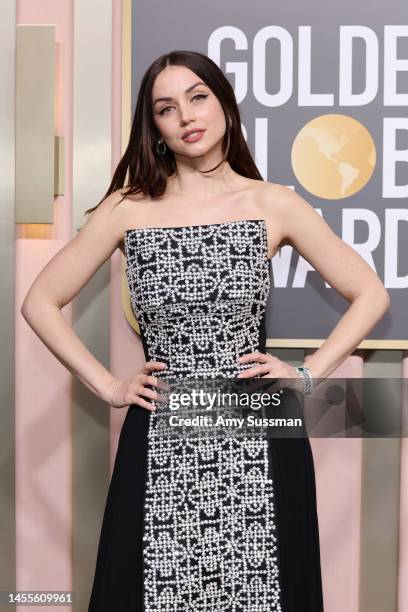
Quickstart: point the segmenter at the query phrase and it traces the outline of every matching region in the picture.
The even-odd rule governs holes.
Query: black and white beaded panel
[[[133,310],[146,340],[151,359],[165,361],[167,365],[166,375],[179,376],[211,377],[234,376],[251,364],[236,364],[237,357],[258,348],[260,326],[265,310],[270,284],[266,223],[262,219],[183,227],[130,229],[125,232],[126,272]]]
[[[163,436],[157,425],[157,411],[149,414],[147,469],[144,508],[143,556],[144,570],[144,612],[282,612],[273,480],[267,440],[261,438],[201,437],[176,438]],[[126,269],[133,309],[144,335],[150,359],[166,361],[168,368],[155,374],[178,378],[235,377],[238,372],[252,365],[237,364],[236,357],[257,349],[270,285],[266,225],[264,220],[244,220],[217,224],[169,228],[149,228],[128,230],[125,235]]]
[[[245,440],[229,437],[214,439],[164,439],[154,435],[149,440],[148,469],[145,498],[144,537],[144,570],[145,612],[282,612],[279,575],[278,548],[274,498],[273,480],[268,474],[268,449],[266,440],[251,438]]]

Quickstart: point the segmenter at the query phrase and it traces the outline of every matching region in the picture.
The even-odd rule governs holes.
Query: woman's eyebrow
[[[188,93],[197,86],[200,85],[208,86],[203,82],[199,81],[200,82],[197,82],[188,88],[186,89],[184,93]],[[161,98],[157,98],[153,103],[153,107],[157,102],[162,101],[170,101],[174,99],[171,97],[159,97]]]

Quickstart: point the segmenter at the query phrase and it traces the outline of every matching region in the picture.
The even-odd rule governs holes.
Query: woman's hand
[[[125,380],[113,379],[106,393],[107,401],[112,407],[119,408],[127,406],[131,404],[136,404],[151,411],[157,410],[156,407],[150,402],[143,398],[143,396],[162,402],[166,400],[165,395],[160,395],[157,391],[147,388],[145,385],[155,386],[164,390],[168,390],[169,386],[165,382],[150,374],[150,372],[156,369],[163,370],[167,367],[164,362],[154,361],[145,362],[144,367],[137,373],[133,376]]]
[[[300,373],[292,366],[282,361],[276,357],[268,353],[263,353],[256,351],[251,353],[243,355],[237,359],[240,364],[251,362],[258,362],[254,366],[239,373],[236,378],[251,378],[258,375],[262,378],[278,379],[274,385],[278,388],[291,388],[303,394],[304,386],[303,378]]]

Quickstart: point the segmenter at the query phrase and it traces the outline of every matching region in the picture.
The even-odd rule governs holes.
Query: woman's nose
[[[192,110],[186,106],[182,106],[184,107],[180,107],[180,116],[181,122],[184,126],[185,125],[191,121],[194,117]]]

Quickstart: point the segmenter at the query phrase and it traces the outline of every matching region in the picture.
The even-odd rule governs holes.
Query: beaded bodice
[[[247,219],[213,224],[172,227],[129,228],[125,233],[126,272],[133,311],[139,323],[146,359],[159,360],[167,363],[166,374],[176,377],[235,377],[237,373],[254,364],[239,364],[236,360],[240,355],[257,350],[265,351],[265,310],[270,284],[270,262],[268,255],[266,222],[262,219]]]

